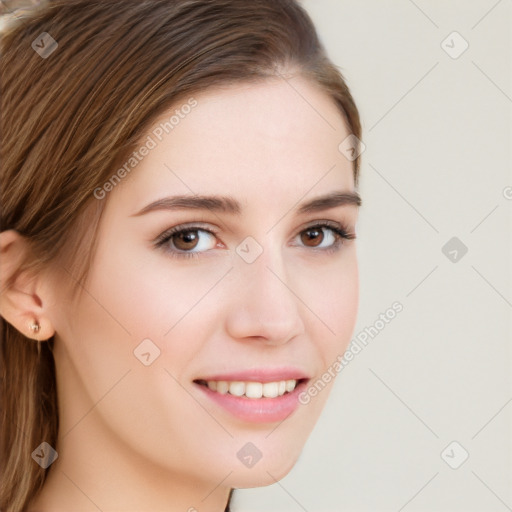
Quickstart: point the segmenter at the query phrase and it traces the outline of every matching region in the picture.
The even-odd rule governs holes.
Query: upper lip
[[[309,379],[308,375],[302,370],[296,368],[286,367],[281,368],[257,368],[246,370],[212,374],[194,380],[215,381],[237,381],[248,382],[252,381],[257,382],[276,382],[286,380],[296,380]]]

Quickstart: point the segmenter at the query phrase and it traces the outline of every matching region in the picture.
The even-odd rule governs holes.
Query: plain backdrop
[[[361,112],[364,130],[360,192],[364,200],[358,227],[361,291],[359,315],[354,337],[368,328],[397,300],[403,308],[340,373],[326,409],[294,469],[282,481],[266,488],[237,491],[234,510],[238,512],[382,512],[504,512],[512,509],[512,395],[511,376],[512,304],[512,193],[511,149],[512,99],[512,0],[303,0],[334,63],[341,68]]]

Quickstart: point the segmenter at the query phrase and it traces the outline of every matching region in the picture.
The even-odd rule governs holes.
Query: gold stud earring
[[[39,332],[40,328],[40,324],[39,324],[36,319],[29,327],[30,329],[34,334]]]

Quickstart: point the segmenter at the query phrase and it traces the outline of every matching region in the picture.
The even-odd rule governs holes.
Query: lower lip
[[[258,423],[264,423],[281,422],[293,413],[297,408],[299,404],[298,397],[307,385],[307,381],[301,381],[293,391],[275,398],[262,398],[256,399],[244,397],[238,397],[228,393],[223,394],[210,390],[207,386],[196,384],[211,400],[222,407],[234,416],[245,422]]]

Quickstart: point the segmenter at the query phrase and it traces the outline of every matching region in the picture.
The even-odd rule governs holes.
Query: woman
[[[0,509],[4,511],[228,510],[232,489],[269,485],[285,476],[292,468],[327,399],[333,380],[324,376],[350,339],[357,315],[358,283],[355,230],[360,199],[357,193],[360,123],[356,106],[341,75],[324,54],[310,19],[294,0],[116,0],[112,1],[56,0],[20,21],[2,36],[2,49],[1,298],[2,408]],[[312,400],[298,401],[318,380],[325,384]]]

